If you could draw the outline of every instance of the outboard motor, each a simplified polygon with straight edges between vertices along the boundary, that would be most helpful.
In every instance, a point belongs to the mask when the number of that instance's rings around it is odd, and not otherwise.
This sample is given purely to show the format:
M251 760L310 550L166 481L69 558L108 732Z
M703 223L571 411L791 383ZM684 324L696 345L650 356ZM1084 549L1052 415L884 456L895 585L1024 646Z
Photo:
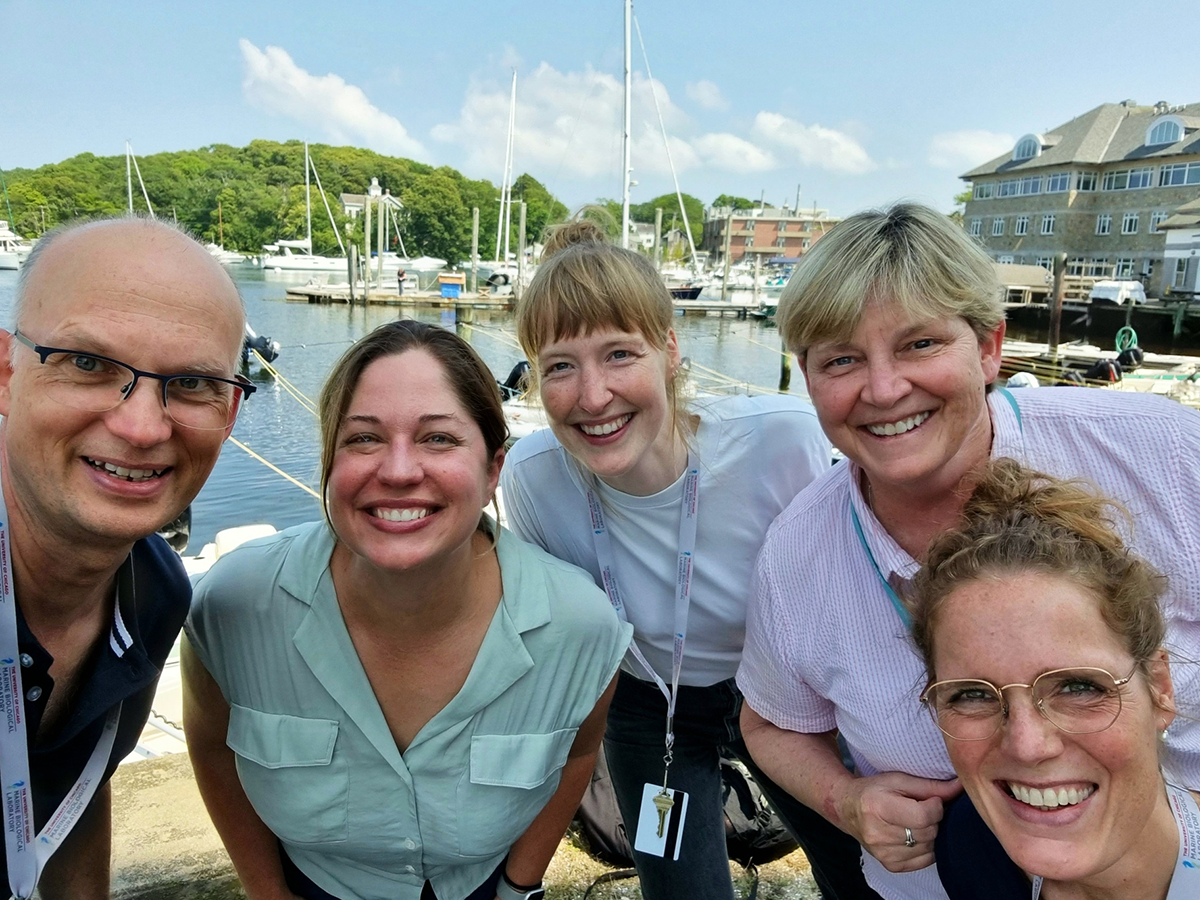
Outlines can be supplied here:
M1142 365L1144 361L1145 355L1144 351L1139 347L1135 345L1122 350L1118 355L1117 360L1123 371L1134 371Z
M256 351L268 363L275 361L278 357L281 349L279 343L271 340L268 336L256 334L247 322L245 329L246 333L244 337L242 352L243 364L248 364L250 360L252 351Z
M190 504L172 521L159 529L157 533L165 539L171 548L181 555L186 548L190 540L191 510Z
M522 360L513 367L504 382L499 384L502 400L508 400L518 396L525 392L528 387L528 374L532 365L526 360Z
M1121 381L1123 376L1122 368L1119 362L1109 359L1101 359L1092 365L1084 374L1084 379L1088 382L1100 382L1115 383Z

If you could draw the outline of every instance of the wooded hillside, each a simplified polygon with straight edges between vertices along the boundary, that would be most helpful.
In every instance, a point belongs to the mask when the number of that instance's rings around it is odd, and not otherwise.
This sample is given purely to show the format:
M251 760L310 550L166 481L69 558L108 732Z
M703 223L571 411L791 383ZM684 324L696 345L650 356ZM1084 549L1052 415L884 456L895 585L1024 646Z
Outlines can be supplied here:
M218 205L226 248L257 254L264 243L305 237L304 150L301 141L281 143L259 140L241 149L220 143L197 150L161 153L137 159L150 201L158 217L175 217L205 240L219 241ZM471 207L480 208L480 256L486 260L494 254L500 190L488 180L473 180L448 167L435 167L358 148L311 144L310 153L343 240L362 241L362 222L342 214L340 193L365 193L373 176L404 204L403 241L410 256L429 255L455 262L470 257ZM127 209L125 156L100 157L88 153L35 169L16 169L5 173L14 231L34 238L53 226L80 216L118 214ZM527 203L527 232L531 241L539 238L546 225L563 219L569 211L535 179L526 173L514 182L513 245L517 235L516 202ZM336 253L338 244L314 181L312 221L314 253ZM134 175L134 209L145 211L145 203Z

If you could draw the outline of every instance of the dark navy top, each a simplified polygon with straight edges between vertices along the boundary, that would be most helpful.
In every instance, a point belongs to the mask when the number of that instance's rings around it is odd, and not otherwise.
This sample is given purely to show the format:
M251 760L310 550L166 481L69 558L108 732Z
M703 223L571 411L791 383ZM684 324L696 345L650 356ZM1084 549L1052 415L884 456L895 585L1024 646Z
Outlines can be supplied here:
M950 900L1029 900L1032 887L1030 879L1007 855L999 841L979 815L965 791L947 806L935 840L935 853L938 873Z
M192 589L179 556L157 535L138 541L118 574L118 604L107 638L85 663L70 714L55 731L36 740L40 723L55 684L48 673L53 660L27 627L17 598L18 643L21 656L25 711L28 728L35 825L40 830L75 783L97 743L109 710L124 700L117 734L103 781L110 779L120 761L134 750L147 720L160 672L187 615Z

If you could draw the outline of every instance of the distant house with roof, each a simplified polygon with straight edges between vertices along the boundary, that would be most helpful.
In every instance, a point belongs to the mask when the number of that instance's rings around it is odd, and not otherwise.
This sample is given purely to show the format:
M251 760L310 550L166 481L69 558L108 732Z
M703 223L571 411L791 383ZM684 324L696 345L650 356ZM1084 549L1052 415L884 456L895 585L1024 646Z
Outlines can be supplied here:
M723 265L727 233L731 264L753 260L757 254L764 265L774 259L786 259L794 263L808 251L812 245L841 220L830 216L828 210L814 208L806 209L763 207L736 209L729 207L711 207L706 210L701 246L718 265Z
M1164 255L1166 266L1166 275L1172 293L1200 295L1200 198L1182 205L1158 227L1166 233Z
M1069 274L1142 279L1151 296L1159 296L1177 281L1177 257L1165 258L1166 232L1161 227L1177 209L1200 198L1200 103L1170 107L1165 101L1149 107L1126 101L1097 107L1044 134L1029 133L1020 138L1011 151L960 176L973 188L964 212L964 226L997 262L1051 266L1055 253L1067 253Z

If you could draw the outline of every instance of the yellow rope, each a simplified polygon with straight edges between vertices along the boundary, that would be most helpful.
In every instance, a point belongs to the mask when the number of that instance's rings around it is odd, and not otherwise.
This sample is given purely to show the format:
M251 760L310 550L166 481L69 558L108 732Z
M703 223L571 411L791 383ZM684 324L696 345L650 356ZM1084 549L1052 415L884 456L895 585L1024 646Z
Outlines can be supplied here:
M490 337L494 340L510 345L522 353L524 352L517 340L507 332L502 329L496 327L470 322L459 322L462 326L478 329L486 336Z
M275 378L277 382L311 414L317 415L316 405L302 392L265 359L258 351L254 350L255 355L264 369Z
M258 454L243 443L231 436L230 442L273 471L307 492L319 500L321 496L313 489L282 470Z

